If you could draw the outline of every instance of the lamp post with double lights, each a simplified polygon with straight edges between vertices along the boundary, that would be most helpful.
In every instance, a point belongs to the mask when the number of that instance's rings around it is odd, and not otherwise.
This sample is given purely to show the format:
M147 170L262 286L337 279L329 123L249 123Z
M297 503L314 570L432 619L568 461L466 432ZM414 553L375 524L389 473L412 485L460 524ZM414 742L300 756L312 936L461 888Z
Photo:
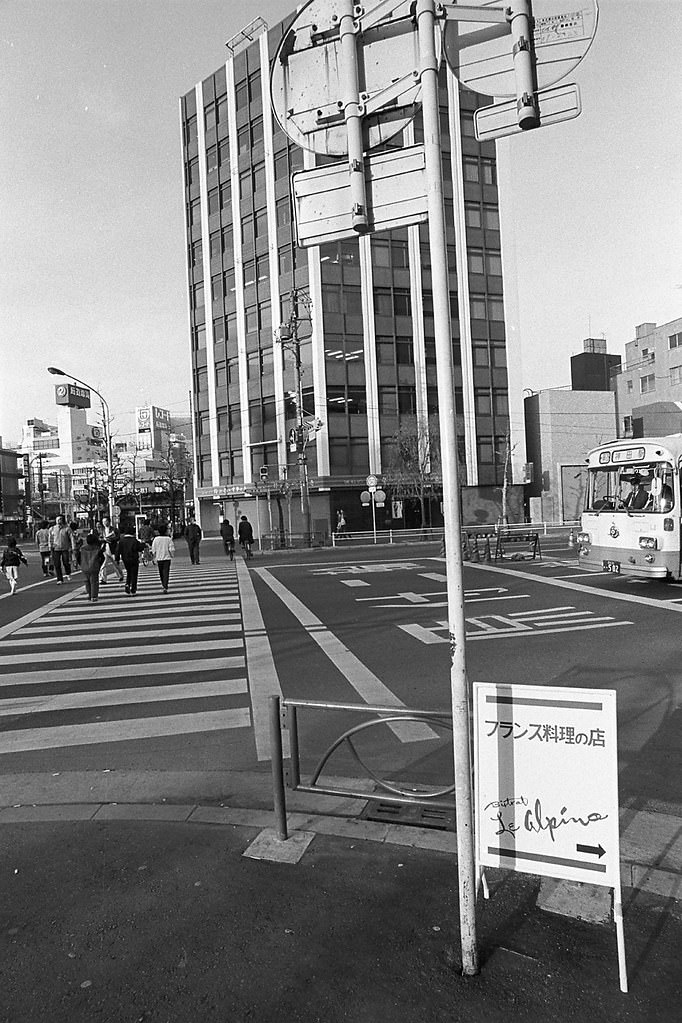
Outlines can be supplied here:
M48 367L48 372L54 375L63 376L93 392L97 395L101 402L104 428L107 459L108 485L108 496L109 518L112 526L114 522L114 479L110 424L110 417L109 406L102 394L91 385L56 367Z

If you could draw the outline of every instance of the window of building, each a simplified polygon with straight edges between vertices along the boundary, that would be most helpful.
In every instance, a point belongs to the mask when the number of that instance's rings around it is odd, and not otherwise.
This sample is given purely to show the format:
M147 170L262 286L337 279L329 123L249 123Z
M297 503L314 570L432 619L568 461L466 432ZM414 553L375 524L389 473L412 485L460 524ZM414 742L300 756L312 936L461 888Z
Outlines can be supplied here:
M195 379L197 392L206 392L208 389L208 372L206 367L201 367L196 370Z
M196 309L204 307L205 303L203 282L202 284L196 285L193 290L193 307Z
M215 377L216 387L227 387L227 367L225 363L217 363L215 369Z
M228 182L224 182L220 187L220 208L227 211L231 206L231 184Z
M261 116L254 119L251 123L251 129L250 134L252 147L255 147L263 142L264 135L263 122L262 116Z
M478 460L479 464L484 465L493 464L494 460L493 437L482 435L477 438L477 446Z
M248 103L248 82L245 80L236 85L235 91L236 109L238 111L245 109Z
M493 230L500 230L499 211L497 207L484 205L482 211L483 221L483 225L486 229Z
M267 238L268 234L268 210L257 210L255 219L256 223L256 238Z
M202 484L209 485L212 481L212 471L211 456L202 456L199 461L199 465Z
M393 268L409 268L409 250L407 240L393 240L391 243L391 257Z
M502 276L502 265L501 254L493 252L488 252L486 255L486 265L487 273L492 276Z
M396 360L398 365L414 365L414 357L412 339L406 338L398 338L396 341Z
M483 345L473 345L472 352L474 367L489 367L489 354L487 346Z
M409 289L394 288L393 298L394 312L396 316L411 316L411 297Z
M397 395L395 387L387 386L381 386L378 388L379 408L380 415L396 415L398 410Z
M215 188L208 192L208 209L209 215L219 214L220 209L220 194L218 188Z
M475 409L477 416L491 416L492 412L492 401L490 391L476 390L474 395Z
M249 152L251 143L250 140L250 128L248 124L238 129L237 134L237 141L238 155L242 156Z
M632 433L632 416L629 415L624 417L623 422L624 433L626 436Z
M504 322L504 303L502 299L488 296L488 310L489 318L493 321L500 322Z
M199 415L199 436L210 436L210 417L208 412L204 412Z
M278 266L280 275L288 273L292 271L292 251L290 246L283 246L278 251Z
M481 171L483 183L487 185L494 185L497 183L496 170L496 165L494 160L487 158L481 158Z
M196 199L190 204L189 211L189 220L190 226L200 226L201 222L201 206L200 199Z
M468 251L469 271L476 274L484 274L484 258L482 250L472 249Z
M341 300L341 292L339 288L330 285L326 285L322 290L322 307L325 312L332 313L339 313L342 311Z
M191 247L191 264L193 268L202 267L203 254L202 253L202 242L196 242Z
M289 169L288 156L286 150L275 156L274 164L275 178L277 180L283 180L287 178L289 174Z
M400 386L398 389L398 408L400 413L407 414L416 414L416 388L407 386Z
M632 393L633 391L633 380L630 379L626 381L626 387L627 393Z
M253 191L255 192L264 191L266 186L266 180L265 163L258 163L253 170Z
M469 202L465 202L465 218L466 226L473 228L482 228L482 218L480 206L477 204Z
M219 166L222 172L221 177L225 177L229 173L230 163L230 152L229 139L221 141L218 148L218 160Z
M249 101L252 103L259 100L261 96L261 80L260 69L250 74L248 80Z
M218 150L217 146L212 146L207 150L206 157L206 166L207 174L210 174L218 170Z
M269 279L269 257L266 255L256 257L256 277L259 282Z
M649 393L653 392L655 389L655 374L648 374L640 378L640 394Z
M291 223L291 205L289 195L276 201L276 215L278 227L283 227Z
M682 381L682 365L679 366L671 367L670 372L670 385L679 385Z
M504 345L498 344L493 344L491 347L491 361L492 367L498 369L505 368L507 364L506 349Z
M501 416L505 417L509 415L508 398L508 391L497 391L493 393L493 403L495 415L499 417Z
M678 347L682 347L682 332L677 333L673 334L668 337L669 347L670 351L671 350Z
M391 264L391 258L390 243L387 238L372 238L372 255L374 265L378 267L389 268Z
M247 307L245 311L246 333L252 333L257 332L259 327L258 309L256 305L252 307Z
M194 114L192 117L188 118L185 124L185 142L188 147L193 142L197 140L197 119Z
M465 157L463 161L464 180L467 182L479 182L479 163L477 159L473 157Z
M481 295L470 295L470 311L472 319L480 319L485 320L487 317L485 296Z

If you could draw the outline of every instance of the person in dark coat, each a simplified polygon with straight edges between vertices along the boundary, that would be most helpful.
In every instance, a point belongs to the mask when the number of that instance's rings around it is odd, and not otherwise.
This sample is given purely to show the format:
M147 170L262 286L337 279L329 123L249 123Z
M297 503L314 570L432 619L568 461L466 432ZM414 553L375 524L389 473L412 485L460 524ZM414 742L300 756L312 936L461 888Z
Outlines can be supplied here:
M81 569L84 577L86 594L88 601L97 602L99 590L99 575L100 569L105 559L102 539L95 533L88 534L80 551L81 559Z
M238 538L247 558L252 558L251 546L254 541L253 529L246 516L242 514L238 529Z
M137 587L140 559L140 555L145 549L146 545L137 539L132 526L128 525L121 536L118 545L118 552L126 571L125 593L131 595L136 595Z
M20 548L17 546L15 537L11 536L7 540L7 545L2 554L2 558L0 564L10 586L10 594L14 594L18 586L18 578L19 565L28 563Z
M193 519L188 522L186 533L186 538L190 555L191 563L197 565L201 562L199 552L202 535L201 527Z
M232 561L234 557L235 543L235 536L234 529L229 519L225 518L222 522L220 527L220 531L224 546L225 552Z

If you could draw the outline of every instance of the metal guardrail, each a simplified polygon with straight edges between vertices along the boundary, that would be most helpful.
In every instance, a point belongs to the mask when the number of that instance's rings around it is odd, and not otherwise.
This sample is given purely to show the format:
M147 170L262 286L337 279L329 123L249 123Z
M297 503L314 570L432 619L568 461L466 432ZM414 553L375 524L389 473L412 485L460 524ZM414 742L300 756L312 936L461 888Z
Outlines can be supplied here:
M452 732L452 712L428 711L398 707L305 700L283 700L278 696L270 696L269 701L271 754L274 806L278 838L283 841L287 840L286 786L295 791L367 800L371 798L365 789L341 788L320 783L324 768L337 750L344 746L348 749L356 762L381 791L382 801L398 805L421 805L450 811L454 810L454 799L445 802L444 797L454 794L455 784L417 791L413 788L409 791L396 783L382 779L364 763L354 743L354 737L372 727L384 726L397 721L421 722ZM307 783L301 780L298 711L304 709L361 713L371 718L346 730L334 740L319 760ZM290 763L288 771L284 770L282 728L288 731L290 751Z

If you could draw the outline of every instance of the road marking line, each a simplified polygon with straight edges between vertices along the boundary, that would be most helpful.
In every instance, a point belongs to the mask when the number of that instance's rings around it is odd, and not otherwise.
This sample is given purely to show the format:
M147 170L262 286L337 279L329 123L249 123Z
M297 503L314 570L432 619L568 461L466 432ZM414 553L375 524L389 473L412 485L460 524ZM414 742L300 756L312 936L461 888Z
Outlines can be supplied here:
M75 591L69 591L64 593L49 603L0 628L0 640L6 636L11 635L22 627L39 619L50 613L53 609L59 607L72 599L75 595Z
M519 622L514 628L502 629L491 627L486 628L481 622L482 632L466 632L466 640L482 640L503 639L521 636L528 639L538 636L575 631L582 631L594 629L628 625L633 625L630 621L600 620L596 623L559 626L555 628L548 628L536 629ZM398 625L399 629L426 645L448 643L448 635L440 636L437 632L447 632L447 623L440 622L434 627L429 628L418 624ZM476 622L476 619L467 619L467 623Z
M13 664L63 660L98 660L104 658L111 658L137 656L167 655L169 651L190 652L209 650L234 649L243 647L243 640L239 639L223 639L211 641L187 642L168 644L139 644L121 647L107 647L90 650L65 650L60 658L49 651L37 651L33 653L23 654L12 653L11 660ZM0 672L0 683L3 677Z
M64 669L31 670L16 672L0 673L0 692L5 686L30 685L48 683L89 681L121 677L142 677L163 674L187 674L198 675L206 671L245 670L245 661L243 656L225 656L216 658L204 658L162 663L142 662L119 665L114 664Z
M344 585L348 587L367 587L371 584L364 580L356 579L341 579L340 582Z
M21 752L33 750L126 741L248 727L251 722L249 709L245 708L200 713L120 720L6 732L0 735L0 754Z
M156 627L149 629L143 628L133 631L114 634L107 638L116 640L129 639L143 639L147 637L159 638L164 636L173 637L208 634L213 635L224 632L241 632L241 624L223 625L221 629L214 625L200 626L190 625L178 625L174 628L160 628ZM82 642L92 642L93 631L66 636L28 637L21 635L21 648L40 646L47 646L51 647ZM68 655L78 655L77 651L69 651ZM164 648L173 651L174 645ZM99 656L99 651L88 656ZM102 635L98 630L97 635L100 640ZM0 646L6 645L0 641ZM201 649L205 648L202 642Z
M213 610L230 611L239 610L239 603L234 601L217 605L214 599L198 599L188 604L169 601L165 597L153 606L143 606L136 602L132 605L123 603L116 608L116 618L127 617L143 614L148 614L155 610L162 611L167 608L175 612L192 613L204 613L206 609L202 606L209 603ZM74 620L79 613L91 620L100 619L112 620L110 611L102 609L98 606L96 611L93 607L92 612L65 612L59 611L53 612L46 616L47 620L51 622L58 620ZM119 610L120 606L130 607L132 610ZM136 601L136 597L131 599Z
M269 696L282 696L281 686L265 625L249 571L244 562L240 560L237 564L237 575L240 591L243 620L250 630L244 636L247 668L249 680L254 737L258 761L271 760L270 745ZM289 733L285 731L282 736L283 756L289 757Z
M400 707L405 706L383 682L372 672L288 589L282 584L266 569L257 569L258 575L280 599L307 631L310 636L366 703ZM423 722L391 722L387 725L401 741L406 742L437 738L436 733Z
M150 687L67 693L66 694L25 697L0 701L0 717L12 716L111 706L194 700L217 697L240 695L249 692L245 677L228 680Z
M24 637L29 637L33 634L45 634L50 633L59 634L82 631L91 623L93 631L101 630L103 623L99 620L93 621L90 615L72 615L71 623L51 621L29 624L21 628L22 644L26 641ZM241 622L241 615L220 613L215 615L201 613L201 619L189 618L185 615L181 616L164 616L162 620L164 625L176 624L183 625L190 625L194 621L221 623L226 627L236 621ZM158 625L159 617L145 617L127 621L111 621L107 615L107 633L135 626L151 626Z
M682 613L682 605L678 605L668 601L617 592L613 592L595 587L584 586L580 584L554 578L547 578L536 576L532 580L540 584L555 586L592 596L597 596L618 601L623 601L658 608L663 608ZM526 572L477 564L471 567L478 571L489 572L507 575L524 580L527 584L529 578ZM613 578L613 573L606 573ZM589 573L592 575L600 573Z

